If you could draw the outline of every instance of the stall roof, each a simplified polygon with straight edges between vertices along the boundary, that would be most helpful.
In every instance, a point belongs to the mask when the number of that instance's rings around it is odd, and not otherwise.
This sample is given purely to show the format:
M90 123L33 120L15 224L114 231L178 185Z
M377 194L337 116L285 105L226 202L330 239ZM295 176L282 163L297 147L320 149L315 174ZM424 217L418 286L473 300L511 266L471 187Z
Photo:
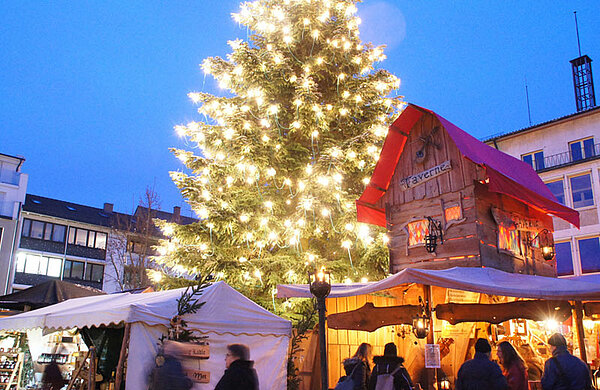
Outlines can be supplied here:
M105 295L103 291L90 287L58 280L51 280L4 296L0 296L0 307L10 309L24 310L26 306L35 309L55 304L72 298L76 298L88 296Z
M177 314L177 301L182 295L185 289L172 290L140 294L122 293L110 295L94 296L73 299L40 309L5 318L0 318L0 329L9 330L21 330L37 328L62 329L77 327L111 325L140 322L150 326L159 325L167 326L172 318ZM218 282L204 289L198 301L206 303L195 313L183 317L191 328L207 332L241 334L253 334L290 336L291 330L291 323L271 313L253 302L223 282Z
M385 211L375 205L388 189L405 144L409 133L414 125L424 113L428 112L438 118L444 128L464 157L485 168L489 181L489 190L505 194L521 201L545 213L554 215L578 227L580 223L578 212L559 203L556 198L546 186L531 166L524 162L483 143L434 112L415 105L410 104L391 125L369 184L357 202L357 217L359 222L371 223L381 226L386 226Z
M345 297L369 294L412 283L422 284L455 289L496 295L537 299L572 300L600 300L600 284L566 279L509 273L491 268L461 267L455 267L446 270L405 269L387 278L377 282L354 284L336 284L332 286L329 298ZM307 285L279 285L277 289L279 298L299 297L308 298L312 296Z

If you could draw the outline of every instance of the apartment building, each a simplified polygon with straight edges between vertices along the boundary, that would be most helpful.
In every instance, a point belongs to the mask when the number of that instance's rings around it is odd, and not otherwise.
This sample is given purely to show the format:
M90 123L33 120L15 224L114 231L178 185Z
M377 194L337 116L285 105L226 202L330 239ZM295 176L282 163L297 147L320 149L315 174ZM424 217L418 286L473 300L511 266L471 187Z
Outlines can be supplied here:
M22 289L52 279L59 279L100 289L109 292L121 291L139 283L131 283L141 274L145 274L145 267L153 254L152 245L156 244L162 235L152 222L153 218L182 223L194 223L196 219L180 216L180 207L175 207L173 213L145 208L140 206L133 215L115 212L111 203L105 203L103 208L97 208L30 194L26 194L19 221L17 243L13 252L13 265L7 279L9 281L7 291Z
M22 157L6 155L0 153L0 275L7 275L11 265L12 253L15 247L17 238L18 225L21 207L25 200L28 175L21 171L25 159ZM0 293L6 292L8 287L7 278L2 278L0 281Z
M558 275L580 275L600 272L600 107L594 107L544 123L488 139L485 142L532 165L549 188L561 203L580 211L581 229L554 217L554 233L557 268Z

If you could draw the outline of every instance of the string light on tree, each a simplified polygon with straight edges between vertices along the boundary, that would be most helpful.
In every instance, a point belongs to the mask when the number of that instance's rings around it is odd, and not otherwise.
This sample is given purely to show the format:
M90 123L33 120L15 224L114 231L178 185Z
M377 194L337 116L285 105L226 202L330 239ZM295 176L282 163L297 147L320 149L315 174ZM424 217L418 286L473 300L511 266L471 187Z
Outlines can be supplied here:
M382 48L361 41L359 35L360 19L357 15L356 0L259 0L243 3L232 19L250 33L249 41L238 39L227 42L232 51L224 58L214 57L205 59L200 68L225 90L217 95L201 91L188 94L201 116L193 122L175 127L175 132L195 147L193 151L173 151L191 173L176 172L171 176L201 221L195 224L178 227L167 236L178 239L162 242L158 261L168 266L205 273L219 273L229 283L266 306L273 306L272 291L276 284L288 282L291 274L304 275L319 262L326 262L334 280L384 277L386 272L377 265L386 253L381 231L357 226L354 203L368 183L389 125L403 106L402 100L394 96L400 80L377 64L385 58Z

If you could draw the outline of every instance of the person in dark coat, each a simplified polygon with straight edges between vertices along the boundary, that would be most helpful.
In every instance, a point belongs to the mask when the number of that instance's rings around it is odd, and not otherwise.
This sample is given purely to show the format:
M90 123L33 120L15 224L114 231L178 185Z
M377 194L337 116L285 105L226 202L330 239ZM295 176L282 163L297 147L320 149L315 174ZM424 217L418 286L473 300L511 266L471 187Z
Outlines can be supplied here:
M193 386L193 381L185 375L180 359L182 353L180 344L172 341L166 341L163 346L163 352L156 357L156 367L152 370L151 374L149 390L190 390Z
M58 390L62 388L67 382L63 377L59 367L56 362L52 361L45 366L42 378L42 390Z
M548 341L553 356L545 362L544 373L541 380L542 390L566 390L573 389L588 390L592 388L590 373L586 363L568 352L565 338L559 333L554 333Z
M475 348L475 353L474 358L463 363L458 372L455 386L456 390L507 390L508 386L507 381L497 363L490 361L491 347L487 339L480 338L476 341Z
M373 358L375 365L371 374L368 389L371 390L375 390L377 383L377 375L390 374L394 373L394 390L413 390L413 384L410 376L403 364L404 360L402 357L397 356L397 349L395 343L387 343L384 348L384 352L383 356L377 356Z
M515 349L508 341L504 341L499 343L497 353L499 361L503 369L503 373L507 380L509 390L529 390L528 379L528 374L524 360Z
M226 368L224 374L217 384L214 390L259 390L259 386L258 377L255 369L253 368L254 362L249 359L250 352L248 346L241 344L231 344L227 346L227 353L225 358Z
M347 376L351 376L354 383L354 390L367 390L367 385L369 382L369 378L371 370L369 360L372 354L372 346L366 342L359 345L359 346L355 354L350 358L344 360L343 365Z

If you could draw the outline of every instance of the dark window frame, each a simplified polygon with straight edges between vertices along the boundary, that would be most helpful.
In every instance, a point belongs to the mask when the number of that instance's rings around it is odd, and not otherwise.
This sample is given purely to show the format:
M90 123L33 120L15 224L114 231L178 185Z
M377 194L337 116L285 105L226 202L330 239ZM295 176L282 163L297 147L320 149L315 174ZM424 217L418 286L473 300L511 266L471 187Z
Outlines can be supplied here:
M67 226L66 225L49 222L33 219L28 218L24 218L22 227L21 236L38 240L65 243L65 232L62 236L60 240L55 240L55 227L58 226L62 227L66 230ZM41 237L32 237L31 233L34 223L38 223L42 225Z
M81 247L85 247L95 249L106 250L107 243L108 239L108 234L100 231L70 226L68 232L68 236L67 243L70 245L75 245ZM77 235L85 231L85 244L77 244ZM98 246L102 240L98 240L99 235L104 237L103 246ZM93 237L93 239L90 238Z
M85 272L85 262L75 260L67 259L63 262L63 278L75 279L80 280L84 280ZM77 277L73 276L73 265L76 264L81 264L82 268L81 277ZM67 266L68 263L68 267Z

